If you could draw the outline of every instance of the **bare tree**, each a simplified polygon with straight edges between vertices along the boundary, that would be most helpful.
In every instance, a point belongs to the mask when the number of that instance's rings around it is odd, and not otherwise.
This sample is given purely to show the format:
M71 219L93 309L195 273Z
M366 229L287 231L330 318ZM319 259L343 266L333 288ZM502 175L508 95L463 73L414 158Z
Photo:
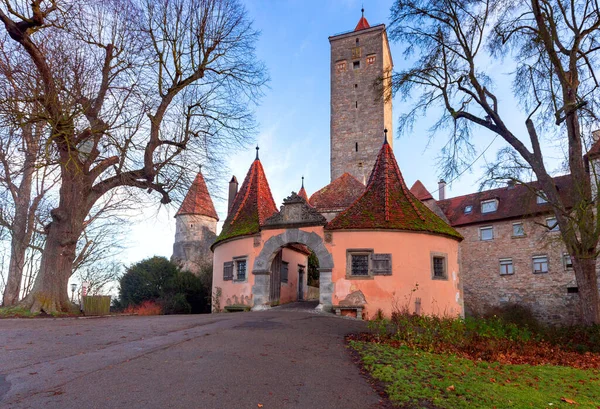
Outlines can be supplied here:
M408 130L417 116L442 108L442 114L431 131L449 129L452 137L446 151L450 172L456 172L465 152L473 152L472 139L474 129L486 129L500 136L509 146L501 152L497 169L504 169L506 178L519 179L524 169L533 173L556 215L563 240L572 259L582 302L583 318L586 323L600 323L600 300L596 262L600 225L597 217L598 205L591 200L591 182L586 169L585 148L590 142L588 130L597 122L598 102L598 59L600 55L600 8L597 0L396 0L391 12L390 38L407 44L406 53L417 58L412 68L393 75L393 92L408 98L418 94L412 110L400 119L400 131ZM500 100L497 95L492 73L484 71L486 58L510 57L516 68L512 74L514 95L528 117L521 128L510 129ZM573 191L573 206L568 206L558 193L542 152L543 139L540 134L557 137L566 145L568 169L576 182Z
M35 77L41 81L42 89L37 98L50 131L48 149L56 154L60 170L59 204L52 211L39 272L32 291L21 303L33 310L55 311L69 309L67 282L72 273L77 243L90 210L110 191L136 188L160 193L162 203L169 203L172 193L181 188L187 165L197 162L210 164L224 146L232 147L245 141L254 125L250 105L259 97L266 78L265 68L254 55L254 45L258 35L247 19L245 10L237 0L151 0L69 1L47 0L20 1L2 0L0 4L0 19L11 39L20 45L35 67Z

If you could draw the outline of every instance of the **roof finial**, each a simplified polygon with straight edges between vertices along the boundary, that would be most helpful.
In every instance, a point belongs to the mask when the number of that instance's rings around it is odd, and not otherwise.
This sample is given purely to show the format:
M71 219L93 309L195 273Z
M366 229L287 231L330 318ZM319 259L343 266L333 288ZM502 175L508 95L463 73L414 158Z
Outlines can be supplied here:
M363 7L361 9L362 17L364 17L364 4L360 7Z
M202 170L202 164L199 164L199 171L201 174Z
M304 176L302 176L302 186L300 187L304 188Z
M256 147L256 160L259 160L259 149L260 149L258 145Z
M384 130L384 145L388 144L388 142L387 135L388 131L386 127Z

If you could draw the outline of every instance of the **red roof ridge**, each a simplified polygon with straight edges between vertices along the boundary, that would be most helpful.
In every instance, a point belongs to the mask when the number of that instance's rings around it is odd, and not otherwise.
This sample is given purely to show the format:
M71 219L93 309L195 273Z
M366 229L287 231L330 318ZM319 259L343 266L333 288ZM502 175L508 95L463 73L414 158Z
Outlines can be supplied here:
M410 189L410 192L418 199L422 201L427 200L433 199L433 196L431 194L422 183L420 180L416 180L413 185Z
M335 209L345 209L349 206L363 193L365 188L364 184L348 172L346 172L332 181L327 185L312 194L309 200L309 204L315 208L332 210Z
M176 214L176 216L188 214L189 215L200 215L209 217L220 220L216 211L212 200L201 171L199 171L191 185L179 209Z

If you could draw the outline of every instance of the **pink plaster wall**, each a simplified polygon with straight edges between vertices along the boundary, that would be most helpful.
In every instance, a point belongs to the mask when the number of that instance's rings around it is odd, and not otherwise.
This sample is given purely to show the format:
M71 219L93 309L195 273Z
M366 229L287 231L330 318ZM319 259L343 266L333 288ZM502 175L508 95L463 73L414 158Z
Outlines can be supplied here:
M252 267L255 258L261 249L254 247L254 237L245 237L220 244L214 248L213 269L213 294L215 294L217 286L221 288L222 292L220 303L222 310L226 305L238 304L253 305L252 296L252 287L254 283L254 276L252 273ZM239 257L241 256L247 256L247 265L246 280L242 282L232 281L223 281L223 266L224 262L233 261L234 257Z
M299 278L298 269L299 271L298 265L303 265L305 269L303 290L304 296L306 300L307 290L306 278L308 257L301 253L288 249L283 249L282 260L289 263L288 266L288 283L281 283L280 304L283 304L297 301L298 297L298 282Z
M415 312L415 298L421 298L421 314L455 316L462 315L462 293L459 284L458 241L439 236L418 233L375 231L359 231L345 232L333 231L332 242L326 246L331 253L335 262L331 280L335 283L332 301L335 306L350 293L359 290L363 292L367 302L364 313L371 319L380 308L388 318L395 308L407 307L410 313ZM347 249L372 249L376 253L392 253L392 276L376 276L369 279L347 279L346 274L346 265ZM448 280L431 279L431 252L447 253Z

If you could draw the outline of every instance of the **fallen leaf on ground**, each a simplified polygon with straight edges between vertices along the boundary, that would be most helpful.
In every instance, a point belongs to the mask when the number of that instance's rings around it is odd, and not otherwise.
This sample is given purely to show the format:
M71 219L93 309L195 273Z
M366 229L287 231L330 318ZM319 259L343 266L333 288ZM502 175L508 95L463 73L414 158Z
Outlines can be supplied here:
M455 386L453 385L450 386L445 389L448 391L453 391L455 390Z
M561 401L571 404L576 404L576 401L572 400L567 398L561 397Z

